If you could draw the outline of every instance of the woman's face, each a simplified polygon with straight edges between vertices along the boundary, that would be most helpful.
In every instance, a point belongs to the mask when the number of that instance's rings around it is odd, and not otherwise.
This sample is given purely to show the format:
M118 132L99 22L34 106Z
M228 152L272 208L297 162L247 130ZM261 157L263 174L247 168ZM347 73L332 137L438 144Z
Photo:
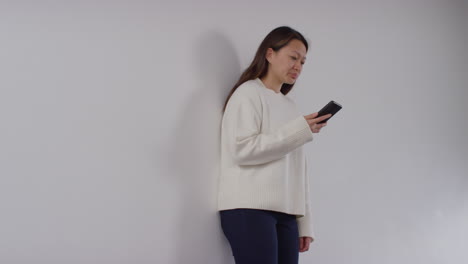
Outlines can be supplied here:
M276 79L282 83L293 84L298 78L301 72L304 63L306 59L306 48L304 44L300 41L296 39L293 39L285 46L276 52L273 49L269 48L267 52L267 59L270 63L268 71Z

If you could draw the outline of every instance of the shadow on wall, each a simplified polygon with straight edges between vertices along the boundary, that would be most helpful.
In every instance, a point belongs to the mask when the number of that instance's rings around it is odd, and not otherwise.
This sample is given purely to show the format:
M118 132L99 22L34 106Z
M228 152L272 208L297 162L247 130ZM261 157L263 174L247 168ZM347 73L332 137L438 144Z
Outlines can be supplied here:
M230 263L233 259L231 250L227 241L222 234L217 209L217 191L219 164L220 142L220 127L224 102L230 90L240 76L240 64L234 48L229 40L221 32L206 32L197 40L193 50L194 71L198 72L195 92L188 97L188 101L182 106L183 110L172 137L172 143L173 149L168 150L168 165L171 170L170 174L178 189L182 202L178 207L181 213L173 217L177 232L174 237L176 251L173 255L175 264Z

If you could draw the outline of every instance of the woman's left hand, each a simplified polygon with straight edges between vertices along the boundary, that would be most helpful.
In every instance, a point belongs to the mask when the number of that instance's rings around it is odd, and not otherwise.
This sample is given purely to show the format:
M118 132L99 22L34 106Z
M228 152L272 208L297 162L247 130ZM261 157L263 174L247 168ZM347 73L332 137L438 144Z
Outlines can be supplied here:
M312 238L310 237L299 237L299 252L304 252L309 250L310 243L312 242Z

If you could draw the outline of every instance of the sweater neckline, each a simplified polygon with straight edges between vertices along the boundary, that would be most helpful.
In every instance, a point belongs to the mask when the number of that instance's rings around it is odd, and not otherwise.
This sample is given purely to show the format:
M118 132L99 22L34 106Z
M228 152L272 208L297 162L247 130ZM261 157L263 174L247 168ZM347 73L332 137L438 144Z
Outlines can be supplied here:
M280 92L278 93L273 90L266 87L260 78L257 77L255 80L265 89L274 94L278 96L283 96L285 95Z

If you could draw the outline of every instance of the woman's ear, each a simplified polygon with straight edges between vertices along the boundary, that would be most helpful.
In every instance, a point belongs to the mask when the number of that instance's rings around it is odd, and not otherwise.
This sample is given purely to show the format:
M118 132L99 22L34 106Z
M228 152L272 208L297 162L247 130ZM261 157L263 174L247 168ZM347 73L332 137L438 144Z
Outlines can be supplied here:
M268 48L265 55L266 60L270 63L272 62L270 61L272 58L274 51L272 48Z

